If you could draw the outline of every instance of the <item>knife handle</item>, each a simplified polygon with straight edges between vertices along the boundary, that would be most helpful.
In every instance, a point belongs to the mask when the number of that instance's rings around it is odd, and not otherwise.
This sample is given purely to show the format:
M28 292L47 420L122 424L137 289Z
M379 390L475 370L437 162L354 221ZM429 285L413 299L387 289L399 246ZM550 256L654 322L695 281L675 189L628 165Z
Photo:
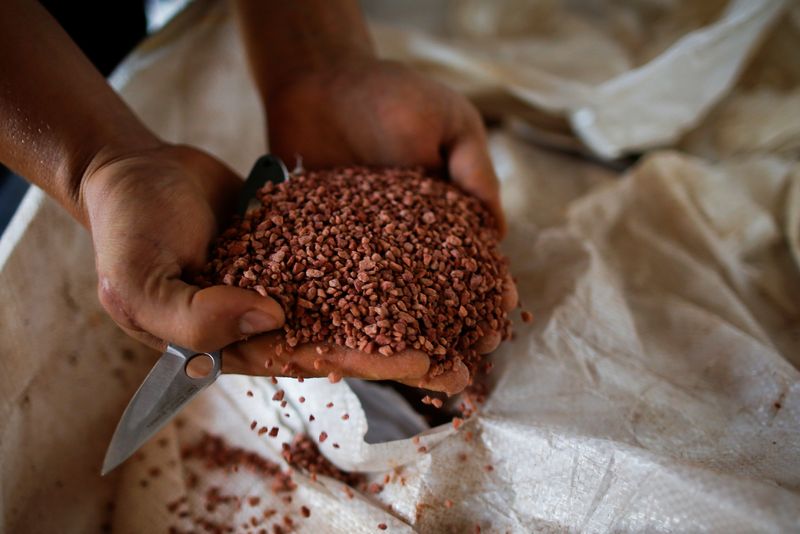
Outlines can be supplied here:
M221 373L222 361L222 351L200 352L173 344L169 344L165 351L181 358L184 360L182 371L185 379L191 381L194 386L202 388L212 383L218 378ZM194 377L189 374L188 370L188 366L192 360L203 355L208 356L212 361L213 365L211 371L204 376L200 377Z

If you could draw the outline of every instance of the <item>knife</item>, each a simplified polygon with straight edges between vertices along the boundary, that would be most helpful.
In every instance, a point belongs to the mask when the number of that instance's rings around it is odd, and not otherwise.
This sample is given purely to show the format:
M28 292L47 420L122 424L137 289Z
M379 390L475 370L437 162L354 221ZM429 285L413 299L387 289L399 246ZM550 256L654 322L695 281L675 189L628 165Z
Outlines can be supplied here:
M170 343L136 392L126 408L118 424L107 450L101 472L103 476L126 460L180 411L190 401L219 377L222 365L222 349L211 352L199 352ZM288 179L289 174L281 159L271 155L264 155L256 161L240 193L237 211L242 216L259 203L255 196L257 191L268 181L278 184ZM197 358L210 358L213 365L204 376L189 376L188 365Z

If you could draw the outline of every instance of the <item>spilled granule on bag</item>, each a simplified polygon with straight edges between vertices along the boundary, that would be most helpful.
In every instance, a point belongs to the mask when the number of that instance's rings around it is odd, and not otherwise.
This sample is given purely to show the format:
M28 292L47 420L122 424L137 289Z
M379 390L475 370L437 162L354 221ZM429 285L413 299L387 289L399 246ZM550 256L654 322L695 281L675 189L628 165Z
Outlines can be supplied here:
M201 508L191 507L186 495L166 504L167 510L180 521L181 527L174 525L168 528L171 534L186 532L206 531L219 534L253 529L256 533L261 527L271 532L292 531L296 521L311 516L311 509L306 505L292 506L292 494L297 486L293 480L291 468L284 470L281 465L250 451L227 444L223 438L206 433L195 443L182 449L181 456L186 463L187 485L190 492L199 492L203 497ZM307 473L314 481L319 474L329 477L365 492L377 493L377 489L368 487L362 474L345 472L337 468L324 457L310 438L300 433L292 442L283 444L282 454L289 466L301 472ZM218 486L204 486L204 475L215 470L242 471L256 475L275 495L282 495L280 512L273 507L263 505L260 497L227 494ZM244 510L251 512L244 523L235 524L219 519L232 517L232 511ZM200 471L194 470L199 463Z
M223 284L249 288L275 299L283 306L287 320L284 327L286 351L308 342L335 344L387 356L408 349L422 350L432 358L430 376L438 376L461 359L473 374L481 358L471 346L490 331L501 332L504 339L510 335L510 323L501 302L508 275L507 261L498 251L498 236L493 218L480 202L450 184L425 175L418 169L348 167L331 170L307 172L278 185L268 183L256 194L262 205L238 219L213 243L211 259L198 282L202 285Z

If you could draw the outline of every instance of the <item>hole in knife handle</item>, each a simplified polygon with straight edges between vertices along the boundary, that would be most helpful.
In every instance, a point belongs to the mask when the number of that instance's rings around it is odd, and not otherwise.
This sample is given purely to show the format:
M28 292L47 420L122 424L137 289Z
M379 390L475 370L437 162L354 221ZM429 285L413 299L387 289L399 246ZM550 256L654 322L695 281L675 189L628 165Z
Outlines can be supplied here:
M185 366L185 371L187 376L197 379L209 376L213 370L214 364L213 360L210 355L203 353L199 353L190 357Z

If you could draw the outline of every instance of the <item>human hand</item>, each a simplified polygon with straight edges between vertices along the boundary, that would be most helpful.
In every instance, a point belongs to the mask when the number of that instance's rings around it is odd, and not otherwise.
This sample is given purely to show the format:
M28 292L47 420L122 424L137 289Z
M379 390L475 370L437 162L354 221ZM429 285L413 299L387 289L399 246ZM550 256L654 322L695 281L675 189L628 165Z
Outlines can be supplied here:
M312 169L356 164L398 166L422 166L429 169L444 170L455 183L484 202L496 218L501 234L505 232L505 223L500 204L498 183L489 157L484 129L479 114L471 104L462 96L400 64L360 56L326 66L294 72L273 85L266 97L269 136L272 151L290 162L296 156L302 157L303 166ZM406 384L451 393L461 391L468 383L469 375L465 365L459 364L445 374L432 378L428 375L398 379ZM486 354L495 350L501 341L500 332L490 332L475 345L479 353ZM510 278L503 298L508 312L517 305L517 292Z
M203 289L185 282L191 272L200 270L206 263L209 243L218 232L218 224L235 201L242 182L229 168L208 154L190 147L161 144L156 147L127 154L95 157L81 182L81 202L94 244L100 301L115 322L133 337L157 349L163 349L166 341L201 351L213 351L251 335L281 327L284 321L283 311L278 303L253 291L229 286L214 286Z
M398 63L359 57L327 66L296 71L271 86L269 93L265 95L271 151L289 162L300 156L305 167L310 169L359 164L382 166L421 166L428 169L445 171L451 180L467 192L482 200L496 218L501 234L505 233L505 223L500 203L498 182L489 157L485 132L479 113L463 96Z
M412 386L453 395L460 392L468 385L470 377L466 366L459 361L453 368L435 377L429 376L430 359L426 353L414 350L407 350L388 356L376 353L368 353L333 344L313 343L300 345L290 352L285 349L286 343L282 332L273 332L237 343L225 349L223 361L223 371L238 374L302 377L321 377L326 376L330 378L351 377L373 380L393 380ZM473 347L481 354L492 353L502 340L499 332L490 332ZM509 313L517 304L517 294L514 284L509 280L503 296L503 307Z

